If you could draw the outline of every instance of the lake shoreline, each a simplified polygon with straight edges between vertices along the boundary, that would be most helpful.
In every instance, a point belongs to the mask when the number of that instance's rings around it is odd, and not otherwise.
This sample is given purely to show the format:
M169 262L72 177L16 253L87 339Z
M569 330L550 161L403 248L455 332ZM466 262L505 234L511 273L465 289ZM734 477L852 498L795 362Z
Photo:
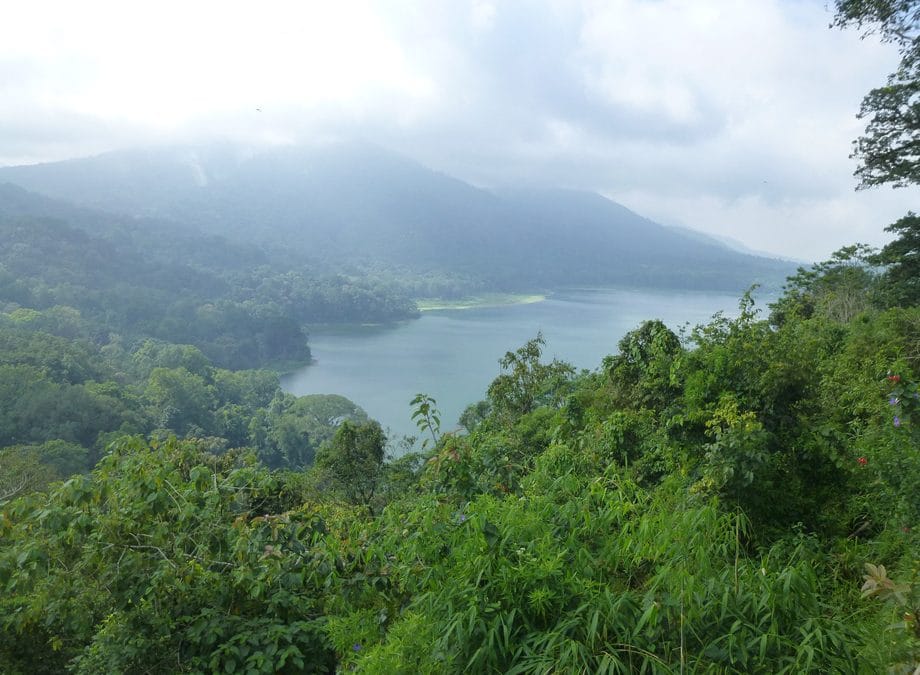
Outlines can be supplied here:
M547 300L547 294L486 293L478 296L470 296L457 300L447 300L439 298L424 298L415 300L420 312L445 311L477 309L496 308L517 305L533 304Z
M500 306L423 312L420 318L383 326L337 326L309 333L313 363L281 377L282 390L297 396L318 393L344 395L397 435L414 435L419 433L411 417L411 400L421 391L435 398L445 428L454 423L468 405L484 398L491 382L501 373L500 359L510 350L514 350L541 332L545 340L543 360L561 359L580 369L598 369L605 356L615 352L620 338L649 318L658 318L673 327L707 322L719 310L731 317L737 310L738 296L733 293L634 291L622 289L560 290L548 292L544 301Z

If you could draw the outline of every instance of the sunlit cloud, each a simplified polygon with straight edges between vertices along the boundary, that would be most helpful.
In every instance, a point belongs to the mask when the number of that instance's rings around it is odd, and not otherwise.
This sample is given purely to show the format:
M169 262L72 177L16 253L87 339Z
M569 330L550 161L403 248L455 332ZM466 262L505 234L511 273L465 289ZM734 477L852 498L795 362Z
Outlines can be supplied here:
M0 25L0 164L53 160L137 144L229 139L245 143L290 143L356 137L384 145L478 185L550 185L599 191L650 217L732 237L756 248L796 257L818 258L853 240L884 242L883 226L912 206L916 191L855 192L849 143L862 129L854 114L865 91L881 82L897 61L892 48L828 27L831 16L822 4L777 0L660 0L452 2L227 2L37 2L10 4Z

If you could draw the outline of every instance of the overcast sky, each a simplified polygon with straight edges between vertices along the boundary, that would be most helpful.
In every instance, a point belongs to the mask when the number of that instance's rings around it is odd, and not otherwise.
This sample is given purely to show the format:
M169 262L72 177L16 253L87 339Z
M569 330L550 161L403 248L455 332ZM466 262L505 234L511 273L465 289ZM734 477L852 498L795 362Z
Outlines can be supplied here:
M881 84L898 61L893 48L827 27L832 17L823 0L700 0L512 1L290 2L31 0L6 3L0 14L0 165L69 158L132 145L225 138L256 144L356 137L398 150L434 168L482 186L541 185L596 190L653 219L733 238L753 248L803 259L818 259L851 242L884 243L883 227L916 206L917 189L856 191L849 146L863 126L854 116L864 93Z

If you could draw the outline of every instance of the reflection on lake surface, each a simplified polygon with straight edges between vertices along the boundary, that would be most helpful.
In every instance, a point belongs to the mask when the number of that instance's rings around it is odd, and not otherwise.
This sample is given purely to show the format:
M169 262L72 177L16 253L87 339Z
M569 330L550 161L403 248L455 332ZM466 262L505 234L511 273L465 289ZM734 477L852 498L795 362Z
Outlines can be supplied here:
M497 307L425 312L420 319L385 327L353 327L312 332L310 341L315 363L282 377L282 387L293 394L334 393L349 397L394 434L416 434L410 415L409 401L420 391L435 397L442 412L442 430L452 429L465 406L483 398L490 382L499 374L498 360L509 350L515 350L542 330L546 342L544 360L556 357L579 368L596 369L605 355L615 352L618 340L644 320L659 318L675 331L685 323L695 324L707 321L717 310L733 316L737 313L738 295L719 293L618 290L603 289L558 292L539 303Z

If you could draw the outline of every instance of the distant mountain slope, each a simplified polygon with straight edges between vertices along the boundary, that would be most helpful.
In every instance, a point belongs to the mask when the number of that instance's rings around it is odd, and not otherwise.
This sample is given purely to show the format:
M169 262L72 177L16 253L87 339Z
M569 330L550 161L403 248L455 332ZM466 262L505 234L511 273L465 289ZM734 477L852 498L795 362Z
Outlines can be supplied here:
M130 239L132 247L144 253L146 265L152 262L165 265L187 264L205 268L234 269L269 264L269 259L263 251L252 246L233 242L224 237L199 231L183 224L135 216L129 217L71 203L42 195L12 184L0 182L0 218L28 218L53 219L108 240L116 245Z
M245 255L239 246L229 244L217 237L190 234L164 223L151 223L74 206L27 191L15 185L0 184L0 260L18 279L37 279L45 286L64 284L78 288L102 292L128 284L140 294L155 298L161 294L221 294L228 292L228 284L213 271L241 264ZM224 248L232 253L225 258Z
M553 232L551 247L561 266L576 260L580 265L579 275L584 282L599 283L611 280L645 286L682 286L739 289L755 281L770 282L786 275L792 267L781 261L739 253L700 233L676 231L641 216L618 204L595 193L559 190L506 192L502 195L522 217Z
M197 345L218 365L249 367L280 360L305 361L310 357L305 330L305 324L378 322L405 319L418 315L414 303L402 293L361 280L313 275L302 267L288 268L252 244L232 243L220 237L159 220L117 215L74 206L32 193L12 184L0 184L0 316L24 308L40 312L68 307L79 311L80 331L102 344L123 338L127 342L148 337Z
M741 290L754 281L776 283L794 269L786 262L739 253L712 239L658 225L597 194L556 190L490 192L428 169L401 156L371 146L346 144L320 147L288 147L249 152L231 146L125 151L65 162L0 169L0 182L8 181L37 192L101 208L191 225L235 239L282 247L308 260L334 265L394 266L420 273L447 273L477 280L501 290L592 283Z

